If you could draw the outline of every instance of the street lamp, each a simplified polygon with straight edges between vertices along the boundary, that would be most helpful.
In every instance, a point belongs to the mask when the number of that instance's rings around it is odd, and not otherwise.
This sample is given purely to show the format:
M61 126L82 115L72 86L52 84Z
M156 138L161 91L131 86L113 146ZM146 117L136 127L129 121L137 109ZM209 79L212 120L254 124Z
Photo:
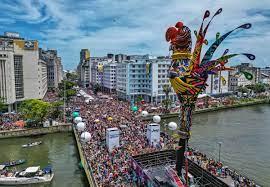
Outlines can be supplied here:
M221 146L222 142L218 142L217 144L219 145L219 163L220 161L220 156Z

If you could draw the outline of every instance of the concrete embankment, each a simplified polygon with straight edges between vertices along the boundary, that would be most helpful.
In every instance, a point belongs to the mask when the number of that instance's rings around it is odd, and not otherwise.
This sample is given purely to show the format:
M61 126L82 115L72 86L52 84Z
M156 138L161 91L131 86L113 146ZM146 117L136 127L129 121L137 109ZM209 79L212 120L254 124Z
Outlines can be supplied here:
M75 128L73 128L74 135L77 143L77 146L81 161L83 167L87 177L89 184L90 187L96 187L98 186L93 175L93 173L91 167L87 162L87 161L83 152L83 148L80 141L77 133Z
M264 99L264 100L251 101L251 102L240 103L228 106L221 106L209 108L196 110L192 113L194 114L198 114L202 113L218 111L223 110L237 108L242 107L255 105L262 104L268 104L270 103L268 99ZM152 117L155 115L160 115L160 116L162 119L178 117L179 115L178 111L177 113L158 114L151 114L144 118L144 120L152 120Z
M39 128L30 128L14 130L4 131L0 131L0 139L5 138L12 138L19 137L32 136L45 134L61 132L67 132L72 131L72 127L71 124L59 124L61 125L47 127Z

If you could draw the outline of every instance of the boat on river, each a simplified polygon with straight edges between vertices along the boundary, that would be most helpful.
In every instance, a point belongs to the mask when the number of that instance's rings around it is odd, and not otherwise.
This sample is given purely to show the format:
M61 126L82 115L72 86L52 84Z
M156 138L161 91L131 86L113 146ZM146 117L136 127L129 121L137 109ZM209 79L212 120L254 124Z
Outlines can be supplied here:
M3 163L0 164L0 165L4 165L6 167L10 167L22 164L23 164L27 161L24 159L19 159L21 160L10 161Z
M23 148L31 147L36 146L42 144L42 141L37 141L39 142L34 142L22 145Z
M49 166L41 170L40 167L41 166L35 166L33 167L29 167L24 170L20 171L12 172L6 171L2 171L0 174L0 185L20 185L27 184L46 183L51 182L54 176L54 173L52 172L52 168Z

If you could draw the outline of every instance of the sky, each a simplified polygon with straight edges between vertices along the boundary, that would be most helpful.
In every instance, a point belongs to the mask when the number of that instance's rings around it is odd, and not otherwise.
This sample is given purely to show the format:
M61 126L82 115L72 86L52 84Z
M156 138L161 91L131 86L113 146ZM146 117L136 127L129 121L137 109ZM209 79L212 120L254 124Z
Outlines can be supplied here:
M185 0L75 0L0 0L1 4L0 9L0 34L6 31L19 32L21 37L38 40L41 48L48 49L57 49L65 69L74 69L78 65L80 49L87 48L90 50L91 56L106 56L107 53L142 54L148 54L156 56L163 56L169 54L169 45L165 40L165 33L168 27L174 26L176 22L181 21L192 30L198 30L205 10L210 10L212 16L218 8L223 8L223 12L213 20L206 37L211 45L214 40L217 32L224 33L244 23L252 23L251 29L235 33L223 42L221 47L217 50L216 55L220 55L227 48L233 53L245 52L256 55L256 60L251 62L256 66L270 66L270 52L269 48L270 40L270 0L264 0ZM231 60L229 65L233 65L249 61L241 56ZM193 36L193 44L196 42ZM208 48L205 45L203 51Z

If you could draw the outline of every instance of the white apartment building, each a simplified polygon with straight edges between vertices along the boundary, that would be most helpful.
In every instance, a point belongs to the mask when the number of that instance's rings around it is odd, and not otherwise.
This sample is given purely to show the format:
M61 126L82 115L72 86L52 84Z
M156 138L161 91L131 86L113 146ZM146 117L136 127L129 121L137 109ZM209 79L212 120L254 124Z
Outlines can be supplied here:
M116 70L116 89L118 97L127 100L134 102L138 96L142 96L146 102L154 102L158 103L162 102L165 98L165 94L163 91L163 85L170 85L169 80L167 76L167 72L171 63L171 59L149 59L145 59L124 61L121 63L117 63ZM172 90L169 96L173 101L177 98L175 94Z
M8 110L11 111L16 110L17 106L17 103L26 99L42 99L44 95L43 84L41 80L42 76L39 72L39 69L42 65L39 64L39 58L38 41L32 40L27 40L20 38L18 33L5 33L5 35L0 37L0 97L3 98L5 103L8 104Z
M209 94L218 94L225 93L229 92L229 72L227 71L223 71L219 72L215 75L208 75L207 84L208 85L205 90L204 93Z
M110 92L110 93L115 91L116 89L116 63L107 63L103 65L103 86L106 91Z

